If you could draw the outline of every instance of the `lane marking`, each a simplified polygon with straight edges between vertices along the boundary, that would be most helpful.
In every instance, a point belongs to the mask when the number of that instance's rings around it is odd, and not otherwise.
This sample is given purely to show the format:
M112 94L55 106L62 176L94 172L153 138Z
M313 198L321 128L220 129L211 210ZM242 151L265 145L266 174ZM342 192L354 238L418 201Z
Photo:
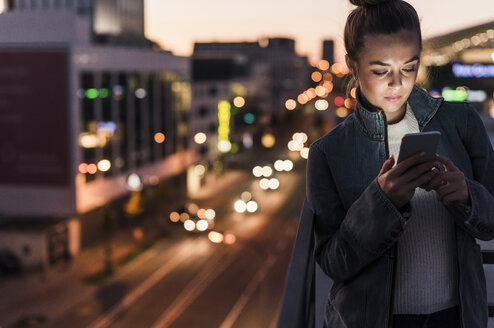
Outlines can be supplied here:
M161 267L127 295L123 299L104 314L91 323L87 328L104 328L109 326L113 322L145 293L152 287L162 279L171 271L188 258L187 255L189 255L192 250L192 245L184 245L180 251L169 261Z
M236 254L240 252L236 250L226 261L224 257L219 257L213 262L208 263L201 272L197 274L193 280L187 285L171 304L155 322L150 328L162 328L169 327L204 290L237 258Z
M246 288L228 314L220 326L220 328L231 328L244 308L252 297L257 288L265 278L270 269L276 261L277 259L274 254L270 254L263 264L261 268L251 280Z

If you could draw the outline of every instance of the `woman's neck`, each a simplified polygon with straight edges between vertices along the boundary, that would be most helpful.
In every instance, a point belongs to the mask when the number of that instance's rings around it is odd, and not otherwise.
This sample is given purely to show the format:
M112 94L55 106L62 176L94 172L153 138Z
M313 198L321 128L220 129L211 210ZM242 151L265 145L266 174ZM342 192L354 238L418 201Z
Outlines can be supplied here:
M392 113L388 113L384 112L386 119L386 123L389 124L393 124L398 122L402 120L405 115L406 111L406 101L400 108L398 111ZM362 105L368 110L374 112L381 111L382 109L373 105L361 94L360 93L359 98L359 99Z

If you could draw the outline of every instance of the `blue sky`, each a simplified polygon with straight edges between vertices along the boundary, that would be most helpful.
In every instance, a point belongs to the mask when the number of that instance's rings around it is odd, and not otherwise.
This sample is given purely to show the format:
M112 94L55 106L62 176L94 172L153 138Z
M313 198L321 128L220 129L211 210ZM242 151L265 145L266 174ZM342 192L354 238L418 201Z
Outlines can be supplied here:
M263 37L274 37L279 36L295 38L297 42L297 53L307 55L313 60L320 59L321 43L324 38L331 38L336 41L337 58L341 58L342 52L341 41L344 24L348 13L353 7L348 0L251 0L247 1L217 0L145 0L146 10L146 35L178 55L190 55L194 41L208 42L213 41L253 41ZM410 0L422 19L422 30L425 38L454 30L487 22L494 21L494 1L488 0Z

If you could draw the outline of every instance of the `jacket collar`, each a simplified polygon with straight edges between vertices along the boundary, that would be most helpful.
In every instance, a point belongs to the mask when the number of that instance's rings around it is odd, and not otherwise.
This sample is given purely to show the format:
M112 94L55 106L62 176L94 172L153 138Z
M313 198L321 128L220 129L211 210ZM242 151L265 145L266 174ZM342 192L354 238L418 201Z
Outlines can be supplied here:
M360 100L360 90L357 88L357 100L355 110L355 115L356 121L362 130L369 138L377 140L385 140L385 134L386 124L384 112L382 110L376 111L370 111L363 106ZM416 86L415 85L408 99L409 103L418 123L421 132L425 126L432 118L436 113L444 98L436 98L431 96L424 90Z

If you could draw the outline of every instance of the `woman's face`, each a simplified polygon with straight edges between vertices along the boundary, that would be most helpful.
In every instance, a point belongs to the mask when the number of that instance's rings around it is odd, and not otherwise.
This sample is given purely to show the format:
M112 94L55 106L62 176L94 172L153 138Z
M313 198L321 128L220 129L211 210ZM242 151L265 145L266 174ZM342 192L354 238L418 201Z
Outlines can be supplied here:
M398 33L389 35L383 34L364 36L364 46L355 62L347 57L347 64L358 81L361 94L369 104L383 110L388 123L394 123L401 120L406 110L406 102L416 82L420 54L419 39L416 31L404 30Z

